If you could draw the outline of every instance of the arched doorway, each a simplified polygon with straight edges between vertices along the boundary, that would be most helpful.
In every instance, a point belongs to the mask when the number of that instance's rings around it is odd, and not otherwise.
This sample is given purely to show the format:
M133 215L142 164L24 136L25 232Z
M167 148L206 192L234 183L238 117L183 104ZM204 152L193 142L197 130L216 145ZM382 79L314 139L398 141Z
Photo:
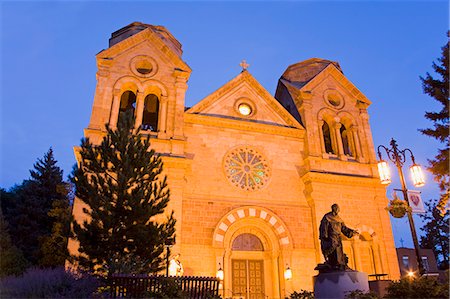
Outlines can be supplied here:
M232 243L233 258L231 261L232 283L232 289L233 297L257 299L265 299L264 272L264 248L260 239L252 233L244 233L237 236Z
M290 235L284 223L272 212L265 208L249 206L235 209L226 214L217 225L213 238L213 246L216 250L216 263L223 265L224 274L223 289L223 298L240 298L244 299L255 298L282 298L281 290L284 290L283 267L290 259L292 244Z

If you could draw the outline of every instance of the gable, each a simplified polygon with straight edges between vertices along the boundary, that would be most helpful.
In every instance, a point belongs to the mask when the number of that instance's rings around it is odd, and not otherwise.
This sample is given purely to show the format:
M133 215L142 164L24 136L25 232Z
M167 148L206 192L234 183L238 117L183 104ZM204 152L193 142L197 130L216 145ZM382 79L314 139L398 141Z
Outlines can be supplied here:
M339 88L343 92L347 93L351 98L355 98L357 102L362 102L370 106L371 102L350 80L345 77L341 71L336 68L333 64L329 64L328 66L313 78L299 90L303 91L311 91L315 89L319 86L324 84L328 84L328 88Z
M195 114L206 115L214 117L234 119L249 122L289 127L298 128L303 128L293 116L273 97L264 89L248 71L244 70L239 75L186 111L189 114ZM251 110L250 115L244 115L240 112L240 108L246 108L247 105Z
M108 49L104 50L97 54L97 61L110 61L116 59L122 55L126 55L126 53L133 52L135 51L137 47L142 47L143 44L150 44L160 55L164 56L166 61L171 62L175 68L191 72L190 68L181 58L181 52L174 47L172 42L170 43L159 33L152 27L149 27L125 39L111 45Z

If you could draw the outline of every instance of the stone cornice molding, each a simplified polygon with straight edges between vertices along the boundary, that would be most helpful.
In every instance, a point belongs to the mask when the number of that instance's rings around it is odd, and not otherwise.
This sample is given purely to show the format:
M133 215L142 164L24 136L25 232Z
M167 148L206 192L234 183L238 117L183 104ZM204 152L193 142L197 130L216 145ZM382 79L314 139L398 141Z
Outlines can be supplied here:
M318 182L323 183L330 183L346 185L361 186L365 186L378 187L384 189L385 187L381 185L378 178L367 176L359 176L351 174L341 173L329 172L318 170L313 169L304 174L302 178L305 184Z
M234 129L244 131L254 132L277 135L290 137L297 138L304 138L305 134L305 130L297 128L292 128L274 125L252 122L248 120L241 120L224 118L216 116L197 114L185 113L184 117L185 123L199 124L209 126L217 127Z

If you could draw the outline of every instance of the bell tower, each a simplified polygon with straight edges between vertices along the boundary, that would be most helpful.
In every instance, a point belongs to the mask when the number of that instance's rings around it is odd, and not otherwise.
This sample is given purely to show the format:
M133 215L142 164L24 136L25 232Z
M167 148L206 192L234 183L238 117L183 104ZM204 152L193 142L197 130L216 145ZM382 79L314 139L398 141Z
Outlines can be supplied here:
M92 112L89 124L85 131L85 136L90 138L94 143L99 143L104 134L106 123L115 128L119 119L125 111L132 110L135 117L135 128L155 139L153 143L157 151L169 154L183 155L183 142L185 138L183 130L184 120L185 93L187 89L187 82L191 73L191 69L182 59L182 46L165 27L134 22L113 33L109 41L109 48L101 51L96 56L98 70L96 75L97 83Z
M307 130L307 144L305 150L311 165L320 160L321 167L334 163L326 163L330 161L343 161L367 164L375 164L376 160L370 127L368 120L367 108L371 103L343 74L342 70L337 62L316 58L312 58L288 67L279 80L275 97Z

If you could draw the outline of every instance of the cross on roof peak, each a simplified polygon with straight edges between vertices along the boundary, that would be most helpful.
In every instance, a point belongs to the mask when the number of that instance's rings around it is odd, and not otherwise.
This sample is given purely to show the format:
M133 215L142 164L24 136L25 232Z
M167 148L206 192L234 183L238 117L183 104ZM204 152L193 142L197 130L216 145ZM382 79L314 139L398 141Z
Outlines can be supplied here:
M241 65L243 71L246 70L247 70L247 69L250 65L245 61L247 60L242 60L240 64L240 67Z

